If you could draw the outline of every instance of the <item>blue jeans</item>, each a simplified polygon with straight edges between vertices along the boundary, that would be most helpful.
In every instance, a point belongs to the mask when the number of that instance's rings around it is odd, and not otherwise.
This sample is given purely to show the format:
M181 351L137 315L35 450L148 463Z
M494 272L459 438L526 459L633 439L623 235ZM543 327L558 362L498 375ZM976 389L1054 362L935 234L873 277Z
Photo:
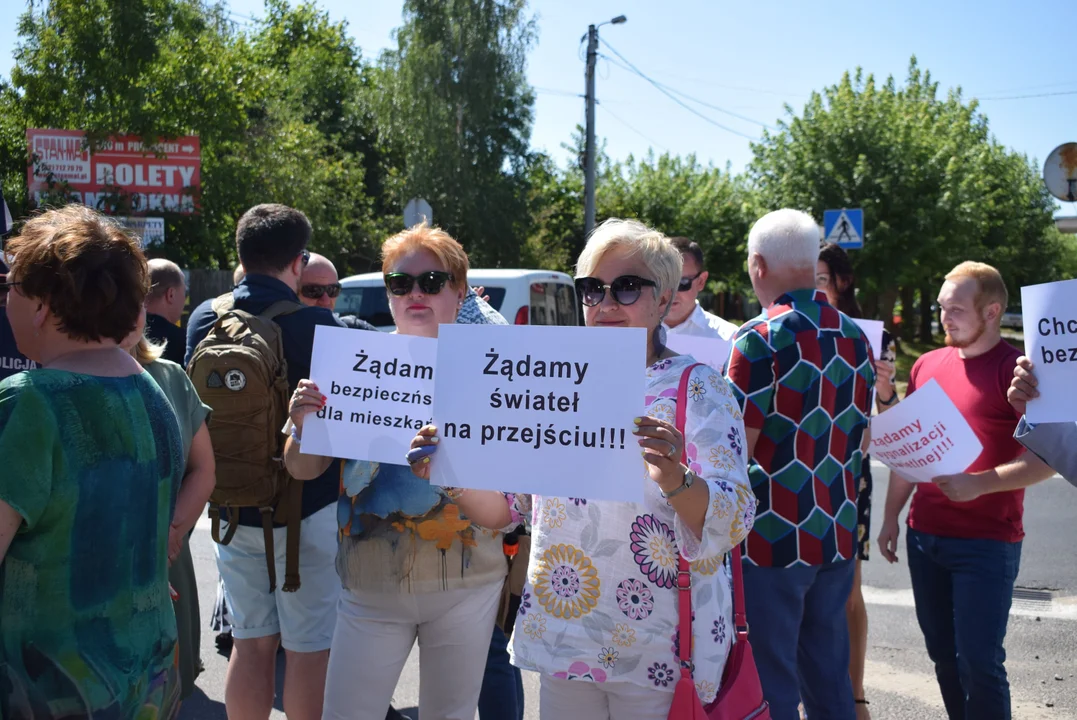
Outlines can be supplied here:
M508 638L501 628L495 625L492 636L478 704L478 708L480 720L523 720L524 712L524 692L521 671L510 664L510 658L507 650Z
M1015 580L1019 572L1021 544L1000 541L938 537L909 529L907 535L908 561L918 620L929 656L933 662L944 703L950 720L1009 720L1011 716L1010 690L1005 667L1004 642Z
M802 700L808 717L832 720L852 720L856 717L853 693L848 669L850 652L845 607L854 579L854 559L821 566L782 568L759 567L744 563L743 571L747 618L750 626L750 639L764 694L770 704L772 720L799 720L798 705Z

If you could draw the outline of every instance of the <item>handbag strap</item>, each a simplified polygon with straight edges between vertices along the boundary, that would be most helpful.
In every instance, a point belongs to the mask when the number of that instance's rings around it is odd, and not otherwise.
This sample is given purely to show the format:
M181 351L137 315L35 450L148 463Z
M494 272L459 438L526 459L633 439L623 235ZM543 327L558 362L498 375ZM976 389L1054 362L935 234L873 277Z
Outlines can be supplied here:
M692 627L691 574L690 565L678 549L677 555L678 563L677 585L678 593L678 611L679 615L678 630L679 643L678 653L682 677L691 679L693 670L691 661ZM703 363L695 363L684 370L680 379L677 393L675 423L679 432L684 436L686 420L687 390L692 371ZM682 461L688 467L687 442L682 450Z
M689 563L678 550L678 575L677 579L678 599L678 622L679 644L678 653L682 677L692 678L691 652L692 632L691 570ZM739 544L732 549L730 556L732 578L735 642L746 642L748 634L748 626L746 617L741 558L741 550ZM692 370L703 363L697 363L687 368L681 376L677 394L675 423L678 430L684 435L686 420L687 390ZM685 446L681 461L688 465L687 450Z

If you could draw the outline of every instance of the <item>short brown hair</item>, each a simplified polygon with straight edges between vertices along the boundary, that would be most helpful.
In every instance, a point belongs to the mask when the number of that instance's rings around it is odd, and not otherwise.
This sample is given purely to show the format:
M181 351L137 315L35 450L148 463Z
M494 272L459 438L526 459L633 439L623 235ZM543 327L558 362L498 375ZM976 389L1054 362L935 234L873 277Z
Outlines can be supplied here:
M1008 291L1000 272L994 267L984 263L972 261L965 261L953 268L944 278L948 281L953 281L965 278L973 278L977 283L976 307L980 311L990 303L998 303L1001 308L1001 312L1005 312L1008 305Z
M149 281L147 262L137 240L113 222L87 207L75 204L47 211L26 222L19 236L8 242L6 250L13 255L12 274L20 284L20 294L44 301L59 321L59 329L73 339L94 342L107 338L121 343L135 328L148 291Z
M299 210L280 204L256 205L243 214L237 225L236 237L237 249L241 264L249 274L271 274L283 272L306 248L312 235L312 227L306 215Z
M674 247L683 255L689 255L695 260L701 271L706 270L704 254L700 245L689 238L681 236L676 236L668 238Z
M460 244L442 229L421 223L394 235L385 241L382 247L382 273L389 273L393 267L405 254L416 251L425 250L434 255L451 275L450 286L457 290L466 287L469 264L468 256Z

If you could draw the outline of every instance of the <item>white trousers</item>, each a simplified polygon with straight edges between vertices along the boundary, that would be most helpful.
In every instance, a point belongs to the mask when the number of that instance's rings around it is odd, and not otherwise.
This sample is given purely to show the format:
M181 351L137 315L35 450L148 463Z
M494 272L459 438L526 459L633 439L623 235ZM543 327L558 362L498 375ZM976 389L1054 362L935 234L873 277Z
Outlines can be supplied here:
M674 693L645 688L631 683L621 682L594 683L590 681L561 679L543 674L540 680L540 720L667 720L672 703Z
M416 639L420 649L420 687L419 712L423 720L474 720L502 586L501 582L483 587L421 594L353 592L342 590L330 654L324 701L323 720L384 720L401 673Z

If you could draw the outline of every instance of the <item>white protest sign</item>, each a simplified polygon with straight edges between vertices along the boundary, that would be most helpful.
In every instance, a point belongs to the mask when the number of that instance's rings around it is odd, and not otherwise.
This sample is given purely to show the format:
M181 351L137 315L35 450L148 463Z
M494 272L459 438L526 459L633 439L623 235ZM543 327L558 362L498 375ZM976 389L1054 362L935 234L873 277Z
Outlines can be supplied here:
M327 400L325 408L306 417L303 425L301 449L303 453L403 465L412 439L423 426L431 422L437 341L429 338L365 331L337 327L317 326L315 333L310 376Z
M974 432L936 380L931 379L895 407L872 418L870 455L913 482L930 482L934 477L964 472L981 454L983 447Z
M438 379L433 413L441 439L431 466L431 481L436 485L642 503L647 475L636 437L632 434L633 420L644 411L646 332L642 329L532 326L441 325L437 350Z
M873 352L873 356L876 361L881 358L883 350L882 346L884 327L884 322L882 321L854 318L853 320L865 334L869 341Z
M719 372L723 373L727 364L732 346L732 341L717 337L697 336L681 334L667 333L666 344L669 348L682 355L689 355Z
M1029 423L1054 422L1068 422L1077 420L1077 403L1073 402L1077 389L1077 279L1024 287L1021 290L1025 354L1033 362L1040 395L1027 403L1026 416Z

